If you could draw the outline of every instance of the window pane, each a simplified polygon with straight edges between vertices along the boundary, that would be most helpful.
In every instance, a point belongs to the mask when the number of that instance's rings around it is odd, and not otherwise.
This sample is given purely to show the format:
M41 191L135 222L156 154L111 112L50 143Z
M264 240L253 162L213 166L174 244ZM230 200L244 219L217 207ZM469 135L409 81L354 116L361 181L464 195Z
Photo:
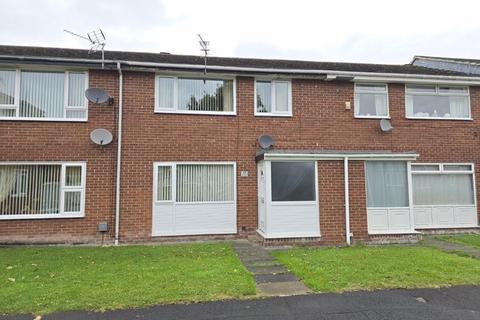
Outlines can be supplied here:
M174 104L174 79L172 78L165 78L159 77L158 80L158 107L162 109L172 109L175 107Z
M157 188L157 201L168 201L172 200L172 184L171 167L169 166L160 166L158 167Z
M256 84L257 106L257 112L262 113L269 113L272 111L271 100L271 82L259 81L257 81Z
M234 171L232 165L183 165L179 164L176 171L177 175L176 198L176 202L201 202L224 201L234 201Z
M315 188L315 162L272 162L271 165L272 201L316 201Z
M201 111L210 111L224 112L233 111L233 80L214 80L192 79L178 79L178 109L182 110Z
M468 97L463 97L431 95L407 95L407 109L408 115L418 117L448 118L468 118L469 116Z
M443 167L445 171L471 171L472 169L471 165L444 165Z
M469 205L474 204L474 199L472 178L472 174L424 174L420 175L412 175L413 191L413 199L414 205Z
M60 213L59 206L60 182L61 172L61 165L2 165L0 168L0 215L48 214L56 214Z
M82 182L81 180L82 176L82 167L80 166L68 166L66 167L65 178L65 186L69 187L70 186L81 186Z
M80 212L81 208L81 191L67 191L65 192L64 203L64 212L68 213L73 212Z
M356 93L357 98L356 100L358 104L357 109L357 115L362 116L388 116L387 109L387 95L385 94L360 93Z
M15 103L14 99L15 95L15 89L16 71L12 70L0 70L0 105L14 105Z
M468 89L465 87L448 87L440 86L439 89L439 93L444 94L468 94Z
M289 97L288 83L286 82L276 82L275 85L275 111L280 112L288 112L288 95Z
M416 85L418 86L407 86L406 88L407 92L412 93L423 93L436 94L436 87L434 86L420 85Z
M8 109L0 108L0 117L14 117L16 113L15 109Z
M85 107L85 85L86 77L85 73L69 73L68 79L69 83L68 91L68 106L77 106Z
M86 119L87 115L87 111L85 110L66 110L66 118L69 119Z
M355 86L355 90L361 92L385 92L386 94L386 85L367 84L356 84Z
M63 118L64 102L64 73L54 72L25 72L21 72L21 91L20 114L21 117L54 118Z
M439 165L418 165L416 164L411 166L412 171L439 171Z
M367 207L408 207L408 201L407 170L405 162L387 161L370 161L366 163L367 195Z

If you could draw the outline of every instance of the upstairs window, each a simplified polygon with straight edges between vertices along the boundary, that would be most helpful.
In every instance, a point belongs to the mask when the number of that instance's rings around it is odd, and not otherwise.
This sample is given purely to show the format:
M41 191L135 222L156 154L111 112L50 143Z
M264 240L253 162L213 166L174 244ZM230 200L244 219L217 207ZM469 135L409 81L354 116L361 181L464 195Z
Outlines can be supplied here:
M87 86L87 74L84 72L62 72L14 70L0 70L0 119L45 120L58 120L85 121L87 118L87 102L84 94Z
M290 81L280 80L267 81L257 80L255 84L255 115L262 116L292 116L291 95L291 85Z
M406 113L408 118L429 119L455 119L459 120L471 118L469 100L469 91L468 87L449 86L439 85L406 85Z
M155 108L156 112L187 113L210 114L235 114L234 87L234 81L223 79L204 79L158 76L156 79L156 87Z
M388 89L386 84L364 84L356 83L355 86L355 98L354 96L355 117L364 118L389 118L388 95Z

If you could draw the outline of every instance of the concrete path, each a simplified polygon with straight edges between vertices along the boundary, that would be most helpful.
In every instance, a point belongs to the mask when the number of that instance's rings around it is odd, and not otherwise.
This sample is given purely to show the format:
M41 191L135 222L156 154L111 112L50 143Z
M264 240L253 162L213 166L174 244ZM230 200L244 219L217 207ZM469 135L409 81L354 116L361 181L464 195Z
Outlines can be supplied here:
M435 247L443 251L454 253L458 253L470 256L475 258L480 259L480 249L475 248L455 243L439 240L432 236L424 237L424 243L429 246ZM480 302L480 296L479 299Z
M292 274L274 258L270 254L266 249L259 245L248 241L237 241L232 244L239 258L248 270L254 275L257 288L257 293L263 296L285 296L306 294L312 292L301 281Z
M72 312L62 313L46 316L41 320L128 320L132 319L151 320L224 320L228 319L243 320L393 320L480 320L480 286L464 286L441 289L390 290L367 292L359 292L340 294L324 294L269 298L265 299L234 301L236 300L184 305L163 305L142 309L111 311L103 313L83 312ZM3 319L14 320L33 320L32 316L3 317Z

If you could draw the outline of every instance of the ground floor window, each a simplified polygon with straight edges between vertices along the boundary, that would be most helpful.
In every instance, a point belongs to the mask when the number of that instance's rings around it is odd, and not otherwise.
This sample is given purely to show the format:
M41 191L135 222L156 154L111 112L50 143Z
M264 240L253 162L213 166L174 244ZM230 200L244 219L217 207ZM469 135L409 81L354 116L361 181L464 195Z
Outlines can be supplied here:
M84 216L85 190L85 163L9 163L0 165L0 219L21 219L44 218L77 217Z
M207 234L227 234L236 233L236 172L235 163L231 162L191 163L180 162L176 163L159 162L154 164L153 211L152 236L192 235Z
M438 164L411 164L413 206L415 227L419 229L427 228L450 228L473 227L478 226L475 196L474 169L472 164L461 164L442 163Z
M157 176L158 181L157 188L157 201L173 201L181 203L210 202L234 201L234 178L233 165L229 164L166 164L164 165L159 165Z
M428 165L412 165L413 201L414 205L474 205L474 198L473 171L471 165L432 164Z

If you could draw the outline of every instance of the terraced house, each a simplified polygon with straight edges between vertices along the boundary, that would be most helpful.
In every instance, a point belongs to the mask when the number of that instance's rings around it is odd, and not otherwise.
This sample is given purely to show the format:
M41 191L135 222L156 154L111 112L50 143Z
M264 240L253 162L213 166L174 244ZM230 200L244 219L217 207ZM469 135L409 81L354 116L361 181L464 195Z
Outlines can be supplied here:
M144 242L191 238L215 238L256 236L267 241L279 239L299 239L331 244L391 240L413 239L426 232L478 230L476 167L480 160L480 75L415 65L385 65L209 57L205 68L203 57L168 54L106 51L104 61L99 53L73 49L0 46L0 243ZM101 88L113 98L113 103L96 104L85 99L87 88ZM90 140L90 133L99 127L113 133L113 143L98 146ZM260 147L258 138L263 136L262 145L270 136L274 142Z

